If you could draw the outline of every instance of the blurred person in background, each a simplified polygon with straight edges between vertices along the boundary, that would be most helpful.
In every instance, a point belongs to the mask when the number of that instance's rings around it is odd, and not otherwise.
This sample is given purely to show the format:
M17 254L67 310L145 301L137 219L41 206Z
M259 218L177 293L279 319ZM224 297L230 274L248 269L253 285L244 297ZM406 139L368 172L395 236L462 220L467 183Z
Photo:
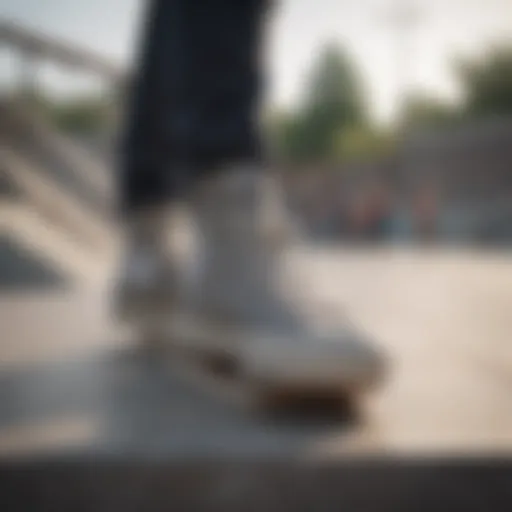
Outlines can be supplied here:
M419 239L424 241L431 240L436 236L438 229L438 209L439 211L438 199L435 187L430 184L426 184L421 187L416 196L414 202L414 211L416 226L416 231Z
M207 2L193 2L189 0L154 0L150 3L138 71L131 99L121 161L120 185L125 234L124 250L118 276L117 308L121 317L131 322L158 312L168 315L183 302L180 293L181 273L165 243L175 235L170 206L183 200L190 209L200 240L201 267L195 289L186 307L196 333L204 333L204 343L223 343L227 330L237 333L238 340L256 343L263 338L254 335L263 332L284 342L314 341L314 352L322 349L284 292L278 288L280 259L286 227L283 220L280 196L276 183L267 172L258 120L262 85L261 53L264 31L271 6L269 0L215 0ZM344 352L353 348L348 339L339 349Z

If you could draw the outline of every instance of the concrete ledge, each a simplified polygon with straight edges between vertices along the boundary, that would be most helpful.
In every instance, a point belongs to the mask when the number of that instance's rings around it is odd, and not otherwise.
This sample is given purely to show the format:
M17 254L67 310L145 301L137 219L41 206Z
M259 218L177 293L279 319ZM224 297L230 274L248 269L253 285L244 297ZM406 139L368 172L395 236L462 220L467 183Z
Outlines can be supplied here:
M426 511L441 510L473 512L510 510L512 499L510 493L512 462L493 459L479 460L446 460L412 461L386 460L346 461L342 463L298 463L291 461L272 461L209 460L165 462L157 464L130 461L114 464L98 462L53 464L47 463L22 465L0 469L0 490L7 510L27 510L136 511L167 510L190 511L198 510L279 512L293 510L316 511Z

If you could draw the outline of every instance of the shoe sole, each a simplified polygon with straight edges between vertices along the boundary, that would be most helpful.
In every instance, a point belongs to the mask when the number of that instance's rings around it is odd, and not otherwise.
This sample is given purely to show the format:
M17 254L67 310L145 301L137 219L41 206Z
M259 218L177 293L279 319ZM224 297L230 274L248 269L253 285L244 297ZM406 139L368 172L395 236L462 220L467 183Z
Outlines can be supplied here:
M313 412L316 408L338 410L344 414L349 410L356 410L359 398L381 386L385 380L389 370L387 362L380 354L375 359L374 368L358 378L334 379L330 382L300 379L288 380L280 379L275 373L273 378L259 376L248 370L247 361L234 350L239 344L235 343L233 335L226 337L225 347L212 347L203 342L187 343L183 336L177 343L178 335L175 331L172 335L167 333L166 338L171 346L203 373L215 379L224 381L224 385L238 387L243 386L251 397L251 402L257 409L273 413L298 409Z

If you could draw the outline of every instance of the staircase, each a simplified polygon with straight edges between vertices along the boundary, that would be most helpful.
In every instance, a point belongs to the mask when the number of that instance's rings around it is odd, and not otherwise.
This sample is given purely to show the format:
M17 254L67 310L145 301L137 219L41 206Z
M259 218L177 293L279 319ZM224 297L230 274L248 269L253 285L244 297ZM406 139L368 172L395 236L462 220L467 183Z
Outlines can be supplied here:
M82 149L77 143L53 130L34 114L15 105L4 103L0 105L0 241L0 264L7 260L0 273L0 287L13 286L17 281L24 287L31 283L37 287L41 283L84 283L103 275L115 245L116 231L111 212L113 204L111 174L107 164L93 154ZM15 278L23 273L22 268L27 269L24 279Z

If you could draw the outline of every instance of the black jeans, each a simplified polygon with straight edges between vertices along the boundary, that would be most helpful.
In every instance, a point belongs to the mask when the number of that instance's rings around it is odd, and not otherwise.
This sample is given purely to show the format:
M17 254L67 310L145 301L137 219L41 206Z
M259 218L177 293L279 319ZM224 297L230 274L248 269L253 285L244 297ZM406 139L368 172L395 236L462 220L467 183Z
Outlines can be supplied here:
M148 9L137 70L128 106L126 128L121 147L120 184L122 207L126 213L167 201L179 195L199 177L229 163L258 161L263 157L257 120L262 78L260 63L260 43L269 0L150 0Z

